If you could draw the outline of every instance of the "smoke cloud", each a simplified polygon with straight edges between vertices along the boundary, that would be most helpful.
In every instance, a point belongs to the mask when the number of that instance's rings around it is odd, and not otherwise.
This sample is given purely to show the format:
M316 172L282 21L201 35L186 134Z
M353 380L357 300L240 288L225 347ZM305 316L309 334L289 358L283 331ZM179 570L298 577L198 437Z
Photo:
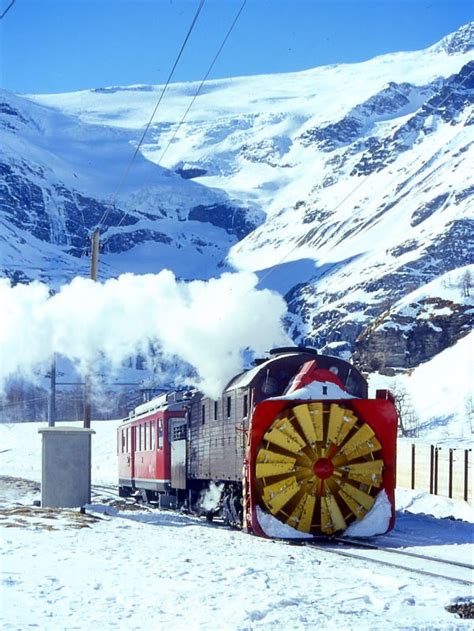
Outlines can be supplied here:
M193 367L198 376L196 385L210 397L217 397L230 378L242 369L242 352L248 348L259 354L276 345L286 344L290 341L283 329L282 321L287 306L279 294L266 290L257 290L257 276L247 272L227 274L209 281L179 282L169 270L140 276L128 274L100 283L78 277L52 296L47 286L38 282L12 287L8 279L0 279L0 391L8 378L16 375L31 379L35 371L49 364L52 353L56 352L72 360L81 373L90 365L105 359L115 371L126 359L139 353L147 356L151 344L157 345L166 359L177 358Z

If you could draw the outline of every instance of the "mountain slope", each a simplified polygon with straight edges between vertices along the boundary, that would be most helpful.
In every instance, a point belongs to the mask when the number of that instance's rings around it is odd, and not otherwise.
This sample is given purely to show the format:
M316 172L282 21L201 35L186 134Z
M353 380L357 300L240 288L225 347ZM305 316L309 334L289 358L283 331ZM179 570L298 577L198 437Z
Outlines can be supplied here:
M471 298L458 291L448 324L435 334L427 330L422 303L400 319L398 303L407 295L428 285L431 299L444 300L437 278L450 273L451 283L459 283L473 261L473 175L474 27L471 23L426 50L391 54L357 64L329 66L287 75L246 77L208 82L183 125L177 126L198 84L171 84L136 162L112 209L108 205L159 95L162 86L112 87L67 94L20 97L3 93L1 115L7 140L0 153L4 177L0 186L2 257L3 272L12 275L22 256L25 278L43 275L58 282L54 268L85 269L81 258L89 232L107 212L104 235L109 250L102 257L105 276L122 270L155 271L167 266L183 277L207 278L228 267L258 271L262 285L285 293L289 307L288 326L293 339L335 353L355 353L363 365L389 372L425 361L464 335L472 324ZM41 269L27 274L25 261ZM396 333L386 335L387 323Z
M262 218L257 211L251 212L235 203L224 193L185 179L154 164L138 154L130 175L118 191L118 175L124 172L131 158L133 136L128 131L84 124L75 119L29 100L1 91L0 96L0 124L3 140L0 150L0 181L2 261L4 272L8 274L16 263L23 263L25 279L35 277L34 267L54 284L56 267L66 268L68 274L81 273L84 266L80 258L87 246L90 232L100 222L112 262L114 253L140 249L142 253L153 244L155 260L148 261L148 271L157 271L168 264L170 258L178 259L174 268L179 275L207 278L215 273L217 264L224 258L230 246L255 227ZM137 251L128 261L142 258ZM177 249L184 253L179 259L174 255ZM114 275L114 271L105 269L107 275Z

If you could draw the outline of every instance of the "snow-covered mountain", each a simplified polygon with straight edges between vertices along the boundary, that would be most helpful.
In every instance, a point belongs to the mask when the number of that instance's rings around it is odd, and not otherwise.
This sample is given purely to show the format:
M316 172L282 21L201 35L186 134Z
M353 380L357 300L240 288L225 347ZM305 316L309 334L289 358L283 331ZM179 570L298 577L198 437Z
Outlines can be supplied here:
M305 342L335 354L354 352L364 366L384 371L414 366L436 355L470 330L473 312L468 267L473 261L474 26L473 22L426 50L385 55L362 63L328 66L291 74L236 78L207 82L182 126L178 125L198 86L197 82L170 85L149 132L124 184L120 183L163 86L108 87L68 94L21 96L0 92L0 119L2 142L0 149L0 271L18 281L41 277L56 285L78 273L87 273L87 259L81 255L87 247L89 231L105 217L101 230L106 247L100 269L104 278L125 271L157 271L166 266L183 278L208 278L230 267L258 271L262 285L285 293L289 308L288 327L295 342ZM449 299L442 292L450 285Z
M133 164L133 170L116 196L115 191L131 157L136 132L99 125L91 125L28 99L0 91L0 125L2 132L2 144L0 149L1 265L4 273L19 281L40 277L55 284L87 269L87 262L82 258L87 247L91 230L101 222L109 256L105 258L104 277L117 274L110 266L119 252L121 270L157 271L165 267L172 267L178 275L191 278L212 276L228 249L263 220L262 213L244 207L234 201L223 191L200 185L149 161L139 154Z

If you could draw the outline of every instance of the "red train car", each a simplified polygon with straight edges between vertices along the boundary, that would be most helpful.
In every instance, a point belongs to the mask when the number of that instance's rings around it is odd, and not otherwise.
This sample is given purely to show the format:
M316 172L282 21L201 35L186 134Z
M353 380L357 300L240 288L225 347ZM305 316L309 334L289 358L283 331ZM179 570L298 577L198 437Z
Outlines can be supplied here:
M169 497L179 498L179 491L186 488L186 417L184 405L185 398L182 393L167 393L159 396L135 408L119 427L117 434L117 443L119 478L119 492L121 496L127 496L138 490L145 501L158 500L167 497L167 505L171 504Z

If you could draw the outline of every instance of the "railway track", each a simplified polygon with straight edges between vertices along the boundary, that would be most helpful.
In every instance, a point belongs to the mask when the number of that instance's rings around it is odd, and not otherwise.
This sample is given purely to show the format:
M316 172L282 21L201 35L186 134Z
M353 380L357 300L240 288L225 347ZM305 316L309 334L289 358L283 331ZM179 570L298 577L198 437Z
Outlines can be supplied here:
M415 573L458 582L470 586L474 586L474 565L453 560L443 559L409 551L379 546L373 543L350 539L338 538L327 543L317 542L306 542L305 545L317 548L326 552L358 560L365 561L396 568Z
M454 560L443 559L407 550L385 546L381 546L371 542L358 539L336 537L329 540L319 540L311 542L304 540L288 540L287 543L300 544L313 548L317 548L325 552L361 561L365 561L396 568L415 573L457 582L470 586L474 586L474 565ZM92 490L95 495L99 496L107 494L116 499L121 499L117 491L117 487L113 485L92 485ZM148 509L157 507L143 504L144 508ZM402 541L396 542L403 545ZM411 545L408 541L406 545Z
M121 499L118 492L116 485L103 485L91 484L91 491L93 495L100 496L107 494L114 498Z

